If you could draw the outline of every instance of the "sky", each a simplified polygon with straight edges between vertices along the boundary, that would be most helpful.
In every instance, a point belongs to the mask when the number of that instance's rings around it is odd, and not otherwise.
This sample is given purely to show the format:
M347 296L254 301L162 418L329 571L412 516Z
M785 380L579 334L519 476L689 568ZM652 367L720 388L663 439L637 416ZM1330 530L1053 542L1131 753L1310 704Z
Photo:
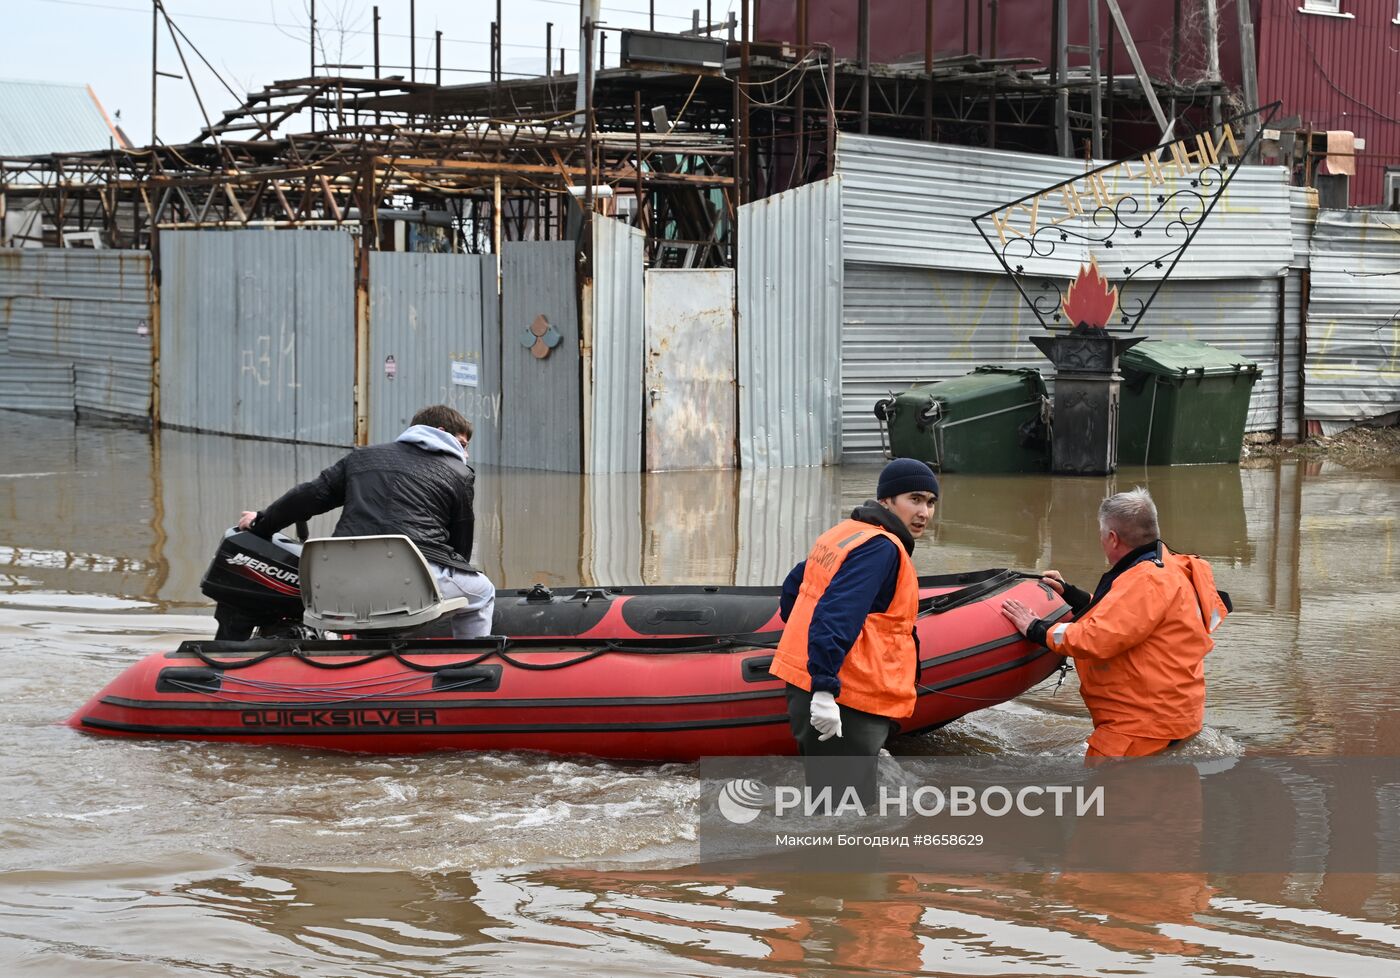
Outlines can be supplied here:
M0 78L88 84L133 142L147 145L151 135L151 56L152 0L0 0L6 26L4 45L0 47ZM167 13L223 80L186 46L185 59L212 121L272 80L304 77L309 69L308 0L163 0ZM417 60L420 80L432 80L434 31L443 31L443 84L487 80L490 63L490 22L495 14L496 0L416 0ZM504 72L542 74L547 22L554 22L554 63L559 46L566 46L566 70L576 71L578 0L503 0ZM317 0L318 40L326 55L317 62L372 65L372 0ZM204 122L188 79L158 79L157 134L164 143L192 141ZM410 0L380 0L381 64L397 66L382 73L408 75ZM648 0L603 0L602 21L605 28L648 27ZM686 30L697 7L704 19L705 0L655 0L657 30ZM183 76L187 73L162 21L157 52L159 69ZM710 0L715 22L723 21L738 0ZM617 39L608 37L606 64L616 64ZM372 71L341 70L344 75L372 75Z

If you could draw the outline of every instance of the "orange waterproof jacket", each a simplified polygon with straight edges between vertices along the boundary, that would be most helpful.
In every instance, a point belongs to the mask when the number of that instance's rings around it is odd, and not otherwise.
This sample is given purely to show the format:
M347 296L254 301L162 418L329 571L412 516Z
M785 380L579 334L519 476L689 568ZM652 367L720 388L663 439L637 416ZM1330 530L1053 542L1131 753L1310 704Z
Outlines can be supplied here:
M1045 633L1046 645L1056 653L1074 658L1083 697L1097 730L1103 726L1128 737L1178 739L1196 734L1203 724L1205 692L1203 658L1213 647L1212 633L1226 615L1226 607L1216 589L1210 563L1196 556L1172 554L1163 545L1153 558L1139 560L1116 577L1108 591L1076 621L1051 625Z
M876 536L885 536L895 543L901 559L893 598L886 612L868 614L857 639L845 657L838 674L841 690L836 702L854 709L896 719L912 716L916 702L917 649L913 635L918 609L918 579L908 552L895 534L875 525L848 518L819 537L807 559L802 584L770 668L771 674L807 691L812 687L808 664L808 632L816 606L847 556L862 544Z

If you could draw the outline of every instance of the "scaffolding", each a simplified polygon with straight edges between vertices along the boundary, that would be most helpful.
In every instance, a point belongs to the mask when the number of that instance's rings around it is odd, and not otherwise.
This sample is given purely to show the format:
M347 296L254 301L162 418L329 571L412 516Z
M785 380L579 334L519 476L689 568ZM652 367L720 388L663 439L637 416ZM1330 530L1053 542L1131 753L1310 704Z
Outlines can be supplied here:
M843 131L1065 155L1098 155L1126 139L1156 141L1164 101L1184 115L1218 105L1230 93L1218 82L1185 84L1120 73L1112 62L1113 28L1108 26L1108 65L1070 71L1060 56L1048 67L1033 59L968 53L935 59L930 26L921 63L871 64L867 26L856 59L837 59L830 44L810 42L800 21L797 43L755 43L745 2L737 40L734 19L685 32L710 37L729 32L722 68L630 64L606 68L606 34L592 65L594 27L586 21L582 73L506 79L499 68L500 24L492 23L492 76L488 82L453 86L427 82L388 77L320 75L274 82L226 112L189 143L0 159L0 214L11 211L8 246L71 246L84 240L110 248L157 248L158 230L204 228L339 228L359 234L362 248L497 252L507 240L586 240L582 230L595 212L619 217L644 232L647 264L660 267L732 266L738 205L822 178L834 171L837 134Z

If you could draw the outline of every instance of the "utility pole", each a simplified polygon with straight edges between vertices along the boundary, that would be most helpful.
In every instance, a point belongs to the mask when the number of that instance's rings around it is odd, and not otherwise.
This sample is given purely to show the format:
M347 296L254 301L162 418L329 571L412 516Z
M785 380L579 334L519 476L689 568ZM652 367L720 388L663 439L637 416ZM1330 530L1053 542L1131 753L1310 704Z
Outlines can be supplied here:
M1088 16L1090 70L1091 82L1090 98L1091 102L1091 152L1096 161L1104 158L1102 131L1102 94L1100 88L1100 45L1099 0L1088 0L1089 7Z
M575 125L581 129L587 125L586 104L591 98L592 76L592 67L595 63L592 49L593 37L593 25L597 23L601 14L601 0L580 0L580 64L575 103ZM563 73L561 51L561 74Z
M152 0L152 34L151 57L151 134L150 145L155 146L157 139L157 131L156 127L157 113L158 55L158 30L159 0Z

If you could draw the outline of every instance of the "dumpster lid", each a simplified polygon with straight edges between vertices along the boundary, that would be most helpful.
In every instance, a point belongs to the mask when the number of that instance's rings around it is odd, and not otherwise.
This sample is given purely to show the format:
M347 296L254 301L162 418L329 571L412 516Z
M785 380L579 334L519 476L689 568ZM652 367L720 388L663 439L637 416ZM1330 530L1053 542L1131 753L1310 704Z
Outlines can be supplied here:
M1213 376L1259 373L1256 362L1242 355L1195 341L1161 341L1147 340L1136 345L1123 353L1120 362L1122 369L1168 377L1195 376Z
M1043 379L1038 369L1033 367L1005 367L997 365L983 365L977 367L970 373L957 377L929 383L915 383L905 394L926 394L941 400L958 399L1023 388L1041 395L1045 389Z

